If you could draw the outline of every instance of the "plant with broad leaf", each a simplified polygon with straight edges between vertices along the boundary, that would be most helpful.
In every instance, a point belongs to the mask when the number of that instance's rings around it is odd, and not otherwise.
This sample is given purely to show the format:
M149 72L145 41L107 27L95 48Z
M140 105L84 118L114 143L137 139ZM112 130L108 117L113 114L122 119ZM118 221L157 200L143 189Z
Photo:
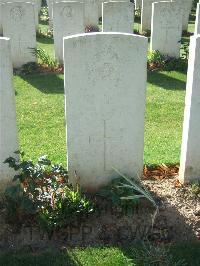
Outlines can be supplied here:
M17 172L13 179L14 184L6 189L5 194L5 201L7 208L7 212L9 220L10 221L16 218L23 223L24 217L34 217L41 226L49 232L56 228L64 227L66 224L70 223L73 219L82 215L86 215L93 211L93 206L83 193L82 193L78 184L75 188L69 183L68 174L64 167L61 164L53 165L49 159L45 156L40 157L36 163L30 160L23 160L23 153L21 153L22 161L18 161L12 157L7 158L4 163L6 163Z
M102 189L99 194L108 198L111 199L114 204L117 204L122 206L130 206L136 203L141 199L145 199L151 203L155 209L155 211L152 217L152 226L154 223L155 219L158 212L158 207L156 201L148 190L143 184L142 186L140 179L136 177L132 178L126 176L116 169L114 168L115 172L117 173L118 177L112 181L110 186Z

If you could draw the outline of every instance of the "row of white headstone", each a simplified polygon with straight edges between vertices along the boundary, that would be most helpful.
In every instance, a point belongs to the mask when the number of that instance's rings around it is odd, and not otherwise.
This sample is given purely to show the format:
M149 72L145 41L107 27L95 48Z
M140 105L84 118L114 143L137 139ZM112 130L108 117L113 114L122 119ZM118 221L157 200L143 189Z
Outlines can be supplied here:
M152 3L156 2L160 2L163 0L134 0L136 8L140 8L142 12L141 13L141 32L151 30ZM101 5L104 2L113 2L115 1L97 0L85 0L81 1L83 2L85 6L85 10L87 21L87 23L96 25L98 23L98 19L102 16L102 12ZM189 17L192 6L193 0L168 0L176 3L177 7L182 15L182 30L187 30L188 26ZM63 2L63 0L47 0L49 11L50 23L52 26L53 14L53 5L56 3ZM123 0L123 2L129 2L131 1ZM69 0L65 0L65 2L67 1Z
M27 2L31 3L33 5L34 11L35 23L37 27L39 23L39 19L38 17L41 7L41 0L27 0L29 1L21 0L0 0L0 6L1 4L10 3L14 3L23 2L21 3ZM3 14L3 10L1 14L1 8L0 11L0 20L4 13ZM0 29L1 27L1 20L0 22Z
M181 40L183 25L183 7L181 10L179 5L175 2L165 1L151 3L152 10L151 23L151 35L150 50L158 50L161 54L173 57L180 57L180 52ZM84 22L84 3L76 2L62 2L56 2L52 4L53 14L54 41L55 47L55 55L59 62L63 63L63 37L78 33L82 33L86 30L83 28L87 25ZM133 3L121 1L113 1L111 2L106 2L102 3L102 31L107 32L118 32L133 33L134 13ZM97 26L98 24L98 18L96 22L92 22ZM191 6L187 10L191 11Z
M170 0L166 1L158 0L136 0L136 7L140 7L141 9L141 31L146 31L151 30L151 26L152 8L152 4L155 2L171 2L169 1L176 3L177 7L177 8L182 15L182 30L187 31L188 27L189 16L191 11L192 7L193 0Z
M119 33L93 33L72 36L64 38L65 83L67 130L67 146L69 175L73 178L75 172L81 179L81 184L89 189L94 189L108 182L115 174L114 167L123 173L132 176L141 174L143 165L144 117L146 81L146 70L147 38L131 34ZM199 91L200 77L200 35L196 35L191 38L185 113L181 157L180 179L186 181L200 177L199 159L200 155L200 138L199 134L200 122L199 115L200 109L199 105L200 97ZM18 146L17 141L16 114L14 100L14 93L12 85L12 65L10 39L0 38L0 139L1 143L0 150L0 178L2 182L12 176L10 170L3 163L6 157L13 155ZM197 10L197 17L199 20L199 4ZM200 25L198 20L195 25Z
M7 37L11 39L11 49L12 63L14 68L17 68L29 62L35 62L36 58L32 50L30 50L36 48L36 33L35 4L21 1L19 2L14 1L12 2L6 2L0 4L0 30L2 36ZM38 15L38 6L37 8L37 17Z
M144 124L146 81L146 57L148 46L147 38L131 34L121 33L93 33L69 36L64 39L65 79L65 105L67 125L67 154L69 175L72 181L75 174L80 177L81 185L90 191L95 190L108 183L116 174L114 168L129 176L141 176L143 165L144 135ZM181 157L180 180L185 182L200 178L200 104L200 35L194 35L191 39L186 98ZM6 38L0 38L0 142L0 176L1 186L14 175L3 162L8 156L16 156L13 152L18 149L15 102L12 81L12 66L10 40Z
M85 4L80 2L66 2L62 1L53 3L53 28L54 36L55 56L57 60L61 63L63 63L63 38L67 36L80 33L84 33L87 27L92 26L98 27L99 20L97 15L96 20L91 23L91 20L87 19L91 16L86 16L84 12L85 8ZM102 32L118 32L133 33L134 15L134 4L130 2L116 1L108 2L102 3Z
M34 11L36 12L35 5L37 8L37 18L38 16L38 5L36 5L36 0L32 0L35 4L15 1L11 2L7 2L0 5L1 20L0 23L0 31L2 30L2 35L11 39L12 60L14 68L20 67L28 62L33 62L37 60L30 48L36 48L36 24L34 24L35 15ZM174 57L180 57L180 43L182 32L182 9L180 10L176 2L163 1L151 4L152 10L151 36L150 49L153 50L159 50L162 54ZM90 14L93 9L90 2L87 2L87 9L90 5L91 12L87 12L88 15L85 14L85 3L65 1L58 2L52 3L52 8L54 32L55 56L60 63L63 63L63 37L79 33L85 33L85 27L91 23L98 25L98 15L92 22ZM121 1L114 1L112 2L102 3L102 30L105 32L121 32L132 33L133 31L134 15L134 7L131 2ZM197 24L196 29L198 31L198 22ZM197 16L197 23L199 19Z
M0 29L2 36L9 37L11 40L12 62L14 67L17 68L29 62L35 62L36 58L32 50L36 48L36 24L34 23L35 17L35 5L32 3L18 1L7 2L0 4L0 10L1 16L0 25ZM89 8L87 17L85 13L85 4L77 1L67 2L64 1L53 4L53 10L55 55L59 62L63 64L63 37L79 33L84 33L86 25L91 25L89 20L90 16ZM103 31L129 32L133 33L134 11L134 5L129 2L111 2L103 4ZM98 25L98 15L95 21L93 19L93 25Z

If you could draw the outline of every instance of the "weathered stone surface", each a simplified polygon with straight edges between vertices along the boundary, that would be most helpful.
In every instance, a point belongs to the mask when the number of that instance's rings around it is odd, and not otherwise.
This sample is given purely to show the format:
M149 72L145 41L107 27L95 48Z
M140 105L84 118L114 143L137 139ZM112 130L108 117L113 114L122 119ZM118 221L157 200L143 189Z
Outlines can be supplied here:
M0 1L0 37L4 36L3 35L3 31L2 22L2 4Z
M54 3L66 2L69 0L63 0L65 1L61 0L47 0L48 11L49 15L49 25L52 29L53 25L53 7Z
M182 19L182 29L183 31L187 31L188 27L189 17L192 7L193 0L171 0L172 2L176 2L176 3L178 6L180 10L181 11L182 11L183 18Z
M84 33L85 29L84 28L84 4L79 2L73 2L64 2L54 3L53 8L53 20L54 38L55 54L56 60L57 58L60 63L63 63L63 37L69 36L70 35L80 33Z
M3 26L3 36L9 37L11 40L11 50L13 66L17 68L22 66L22 65L27 63L36 61L36 57L35 57L31 48L36 48L36 31L33 5L30 3L14 2L12 3L2 4L3 20L2 24Z
M200 3L198 3L197 6L196 15L195 30L194 34L200 34Z
M200 127L200 91L200 35L196 35L191 37L190 42L190 48L189 63L187 77L187 83L185 105L183 132L181 152L180 170L179 177L182 182L186 182L191 181L195 179L200 179L200 133L199 135Z
M116 174L114 167L123 173L132 176L141 175L143 167L144 112L145 108L146 70L147 38L131 34L113 33L90 33L92 34L75 35L64 39L65 81L66 117L67 117L67 137L68 169L71 180L74 180L75 173L80 179L81 185L89 190L96 190L101 186L107 184Z
M16 157L14 153L18 149L17 132L16 119L15 96L12 82L12 78L13 74L12 72L11 51L10 40L7 38L0 38L0 191L2 191L5 185L10 181L13 176L13 172L7 165L3 163L9 156Z
M7 2L12 3L20 2L24 3L27 2L32 3L34 7L34 11L35 21L36 26L38 26L39 22L39 19L38 15L41 7L41 1L39 0L26 0L28 1L24 0L0 0L0 3L9 3Z
M133 33L134 15L134 4L130 2L118 1L114 1L110 2L106 2L102 4L102 12L103 16L102 17L102 30L105 32L118 32Z
M98 0L85 0L84 3L85 8L84 11L84 19L85 27L92 25L93 26L98 26L99 19L99 15L98 8L99 4Z
M152 12L151 35L150 50L158 50L161 54L167 55L178 58L180 55L180 51L182 31L182 14L178 6L174 2L170 2L164 1L166 2L157 2L152 4L153 7Z
M85 27L88 26L97 26L99 21L99 8L100 4L101 4L99 0L83 0L85 1L80 1L84 6L83 12L84 18L84 23ZM54 3L65 2L74 2L70 0L64 0L66 1L60 0L47 0L49 12L49 23L52 28L53 26L53 9Z
M151 24L152 8L152 3L156 1L154 0L142 0L142 4L141 21L141 30L142 32L145 31L151 30ZM161 1L159 0L157 1L155 2L157 2Z

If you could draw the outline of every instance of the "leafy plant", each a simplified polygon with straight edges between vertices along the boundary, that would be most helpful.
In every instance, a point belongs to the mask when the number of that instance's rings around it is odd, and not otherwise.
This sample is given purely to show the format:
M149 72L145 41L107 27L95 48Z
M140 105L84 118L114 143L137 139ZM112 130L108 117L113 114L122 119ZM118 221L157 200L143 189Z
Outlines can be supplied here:
M45 22L49 20L48 6L47 8L47 6L43 6L40 11L40 21L44 21Z
M33 62L29 62L31 63L27 63L22 66L21 71L22 74L27 75L33 73L37 73L39 71L39 67L37 63Z
M182 43L181 46L182 51L183 50L182 54L182 58L186 60L188 60L189 56L189 44L187 43Z
M124 180L124 182L121 182L118 186L118 188L121 188L126 191L127 190L129 191L128 195L121 197L122 200L133 200L137 199L144 198L153 204L153 206L157 208L157 205L154 199L150 193L145 186L142 185L139 179L140 178L130 178L126 176L121 173L116 169L115 170Z
M178 58L162 55L159 51L150 51L148 54L148 62L147 64L148 70L153 71L159 70L168 71L172 71L174 70L179 71L183 71L187 70L188 60L188 52L186 47L183 49L185 49L182 55L182 57Z
M191 182L189 189L189 190L193 196L194 195L195 197L199 197L200 199L200 181L196 181L192 183Z
M148 69L153 70L158 69L162 69L164 66L164 57L160 52L156 50L157 51L152 51L148 52L148 58L147 56L148 64Z
M44 49L40 48L35 48L33 49L32 50L33 54L38 58L39 63L40 63L45 66L49 68L53 71L58 68L59 65L57 61L50 56Z
M137 265L146 266L187 266L187 264L185 260L180 260L176 261L170 253L170 249L161 245L153 245L150 243L143 243L141 248L136 248L138 249L132 248L131 250L134 260L137 264Z
M141 8L136 8L135 11L135 16L136 20L139 20L141 17Z
M64 227L75 219L88 214L93 211L93 207L91 203L81 191L78 184L75 188L69 183L67 171L60 165L53 165L49 159L45 156L41 156L36 164L29 160L27 161L23 160L19 162L14 158L12 156L4 161L17 172L13 179L14 184L6 189L5 194L5 198L7 213L7 217L9 221L16 221L16 219L21 222L32 215L42 228L51 233L53 229Z
M40 27L38 27L36 34L38 38L47 38L52 39L53 37L53 31L50 29L45 30L45 31Z
M142 198L147 200L148 201L155 207L155 211L153 216L152 219L152 225L158 212L158 207L155 200L154 199L146 187L142 185L140 180L138 179L140 178L130 178L124 175L116 169L115 168L116 173L120 176L112 181L110 186L103 189L99 192L100 195L108 198L111 199L114 204L117 204L123 206L121 207L127 206L131 206L136 203Z

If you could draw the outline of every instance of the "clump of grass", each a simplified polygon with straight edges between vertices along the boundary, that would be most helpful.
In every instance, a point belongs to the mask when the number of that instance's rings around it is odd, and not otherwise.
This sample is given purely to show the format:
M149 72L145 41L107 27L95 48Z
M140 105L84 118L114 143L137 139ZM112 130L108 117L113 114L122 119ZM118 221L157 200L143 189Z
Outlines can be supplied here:
M45 66L46 67L51 68L49 69L53 71L56 70L59 66L59 65L57 61L58 60L56 60L49 55L44 49L40 48L35 48L33 49L32 50L33 54L37 57L38 61L38 63L39 63Z
M174 260L173 256L170 253L170 249L165 246L161 245L154 245L150 243L143 243L141 248L132 248L131 251L134 258L134 261L138 264L136 265L147 266L186 266L188 265L185 260Z

